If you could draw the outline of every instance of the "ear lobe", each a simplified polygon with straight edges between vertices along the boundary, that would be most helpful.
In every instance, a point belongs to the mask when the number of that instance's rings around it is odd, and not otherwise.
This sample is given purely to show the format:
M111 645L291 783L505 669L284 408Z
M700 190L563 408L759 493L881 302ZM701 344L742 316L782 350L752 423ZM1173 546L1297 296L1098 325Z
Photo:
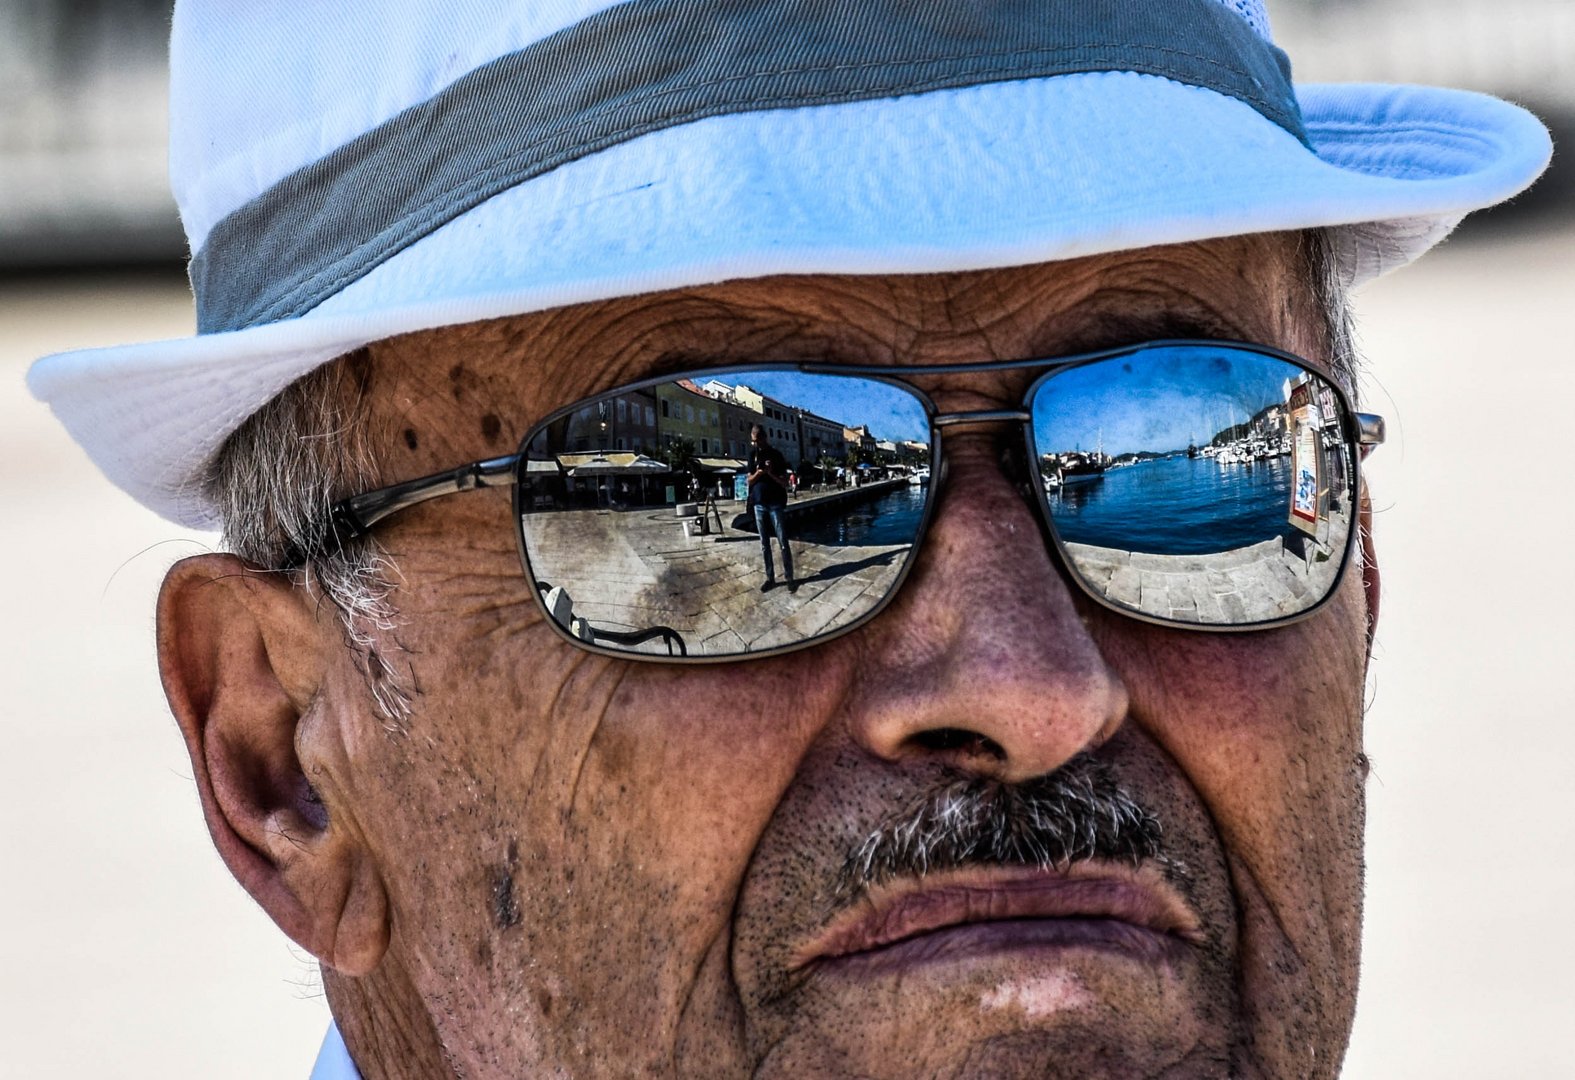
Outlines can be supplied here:
M388 902L376 866L345 815L332 813L332 762L299 760L297 730L302 724L333 723L322 689L330 644L339 638L321 632L314 598L283 575L256 571L231 555L204 555L179 562L165 577L157 607L159 665L166 695L186 743L210 835L229 870L286 934L310 953L348 975L363 975L375 968L388 944ZM330 790L328 806L319 795L319 786Z

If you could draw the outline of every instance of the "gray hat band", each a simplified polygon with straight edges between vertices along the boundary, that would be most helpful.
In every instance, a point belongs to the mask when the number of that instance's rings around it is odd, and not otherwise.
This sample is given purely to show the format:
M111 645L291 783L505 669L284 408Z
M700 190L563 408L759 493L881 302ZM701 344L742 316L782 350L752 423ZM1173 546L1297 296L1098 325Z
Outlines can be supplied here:
M1237 98L1306 144L1287 57L1217 0L924 0L629 0L476 69L436 94L289 176L219 221L190 265L201 334L238 330L300 316L421 238L503 191L577 159L642 135L711 116L860 101L1013 80L1113 70L1158 76Z

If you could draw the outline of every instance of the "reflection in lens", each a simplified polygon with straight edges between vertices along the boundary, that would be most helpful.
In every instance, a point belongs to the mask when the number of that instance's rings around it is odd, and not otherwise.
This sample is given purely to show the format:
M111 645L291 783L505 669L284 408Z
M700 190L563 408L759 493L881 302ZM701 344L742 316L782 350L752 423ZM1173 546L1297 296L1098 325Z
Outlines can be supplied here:
M591 399L544 425L528 440L518 496L525 553L547 610L561 629L586 642L617 651L697 658L732 656L786 647L841 629L870 612L889 594L913 546L924 513L930 456L927 415L920 400L904 389L875 379L752 369L668 382Z
M1331 384L1295 363L1243 349L1204 345L1153 348L1052 373L1039 386L1033 400L1033 431L1041 481L1052 521L1074 570L1091 590L1117 606L1165 620L1216 625L1246 625L1288 617L1309 609L1329 595L1344 561L1352 518L1354 464L1344 430L1341 400Z

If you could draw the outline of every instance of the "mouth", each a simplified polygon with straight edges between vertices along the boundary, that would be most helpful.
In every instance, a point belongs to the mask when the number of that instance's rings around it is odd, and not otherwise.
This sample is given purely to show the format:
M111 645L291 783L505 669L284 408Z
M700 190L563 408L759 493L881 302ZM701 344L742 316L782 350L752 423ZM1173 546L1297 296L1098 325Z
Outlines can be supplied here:
M1134 867L1087 861L1064 869L974 867L897 881L873 888L852 906L833 917L793 958L792 972L833 971L868 973L1010 953L1092 950L1121 955L1155 967L1167 966L1204 941L1199 918L1152 864Z

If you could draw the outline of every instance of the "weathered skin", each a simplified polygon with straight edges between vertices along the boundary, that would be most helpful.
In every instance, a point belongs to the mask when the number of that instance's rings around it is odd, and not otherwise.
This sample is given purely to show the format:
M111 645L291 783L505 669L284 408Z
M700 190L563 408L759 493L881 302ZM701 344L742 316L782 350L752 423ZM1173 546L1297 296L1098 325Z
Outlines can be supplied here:
M1001 431L974 427L948 436L946 498L902 595L868 627L823 646L772 660L684 669L603 659L568 647L542 620L517 560L505 491L438 499L399 518L378 535L398 568L400 625L377 646L417 692L405 734L388 731L330 609L280 576L250 573L226 555L187 560L172 570L160 600L160 662L217 845L232 870L288 935L322 959L333 1011L368 1077L575 1075L1325 1077L1337 1074L1354 1010L1359 942L1363 792L1360 715L1375 570L1347 575L1338 597L1310 619L1273 632L1214 634L1157 629L1094 607L1061 576L1027 504L999 467ZM947 363L1063 354L1182 330L1267 343L1317 360L1328 350L1285 236L1160 248L1019 269L922 277L768 279L632 298L398 338L371 346L371 436L382 483L509 452L535 417L566 402L656 372L725 362L817 358L863 363ZM1104 758L1162 820L1205 940L1170 972L1107 952L1015 953L866 979L790 978L786 959L818 928L820 896L852 839L920 794L942 766L1019 780L1045 773L1084 749ZM935 378L927 388L943 411L1013 406L1026 376L996 373ZM918 734L957 727L992 739L1004 756L927 746Z

